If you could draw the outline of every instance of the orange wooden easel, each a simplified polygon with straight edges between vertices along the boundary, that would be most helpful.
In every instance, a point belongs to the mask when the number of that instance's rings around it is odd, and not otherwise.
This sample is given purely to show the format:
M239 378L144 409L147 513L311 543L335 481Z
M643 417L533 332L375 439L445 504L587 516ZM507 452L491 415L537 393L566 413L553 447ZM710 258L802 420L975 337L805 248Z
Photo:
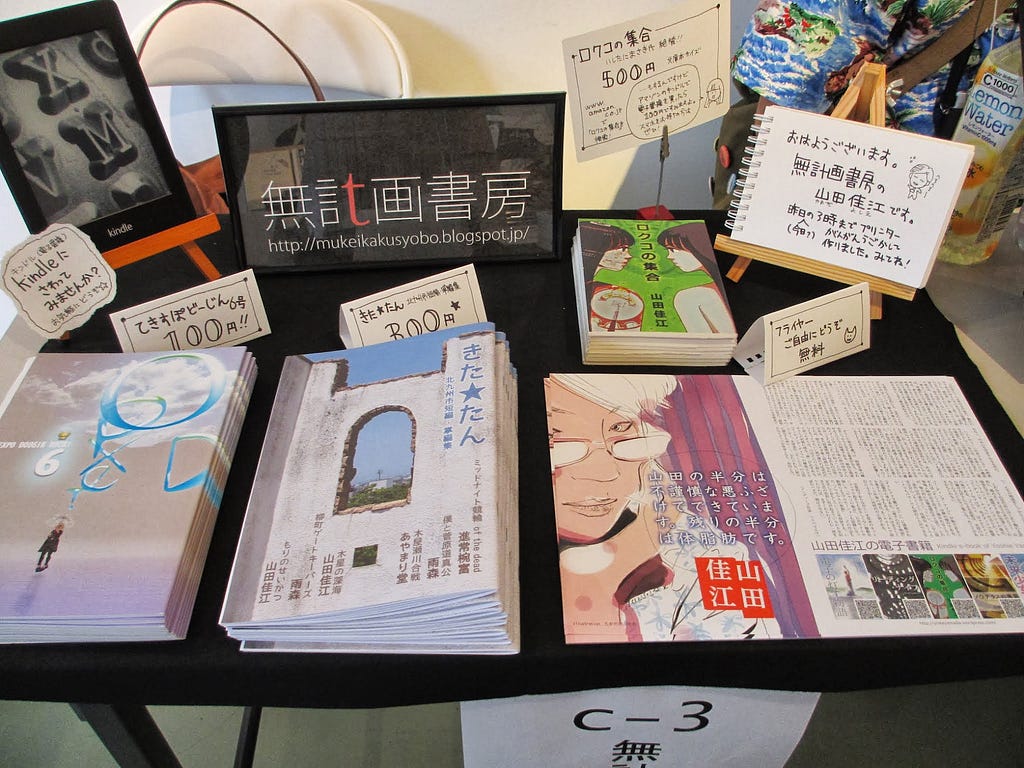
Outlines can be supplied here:
M115 269L137 262L161 252L180 246L207 280L211 281L221 277L220 272L195 242L199 238L216 232L221 228L216 214L207 214L191 221L170 228L102 253L104 259Z
M864 281L870 286L871 319L879 319L882 315L882 294L910 300L916 293L916 288L786 252L735 240L724 235L717 235L714 248L739 256L727 273L727 277L735 282L739 281L752 260L758 260L853 285ZM885 123L886 66L876 63L866 63L861 68L832 112L832 118L863 122L882 127Z

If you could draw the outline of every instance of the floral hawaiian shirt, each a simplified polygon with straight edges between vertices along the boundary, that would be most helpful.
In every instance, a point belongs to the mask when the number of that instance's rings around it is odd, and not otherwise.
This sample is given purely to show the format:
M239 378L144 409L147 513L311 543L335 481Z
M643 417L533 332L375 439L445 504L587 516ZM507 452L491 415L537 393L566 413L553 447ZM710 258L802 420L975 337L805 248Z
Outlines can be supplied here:
M760 0L733 60L733 77L741 84L776 103L810 111L823 112L838 98L862 61L879 61L890 67L906 55L916 53L939 36L974 6L971 0L807 0ZM933 108L948 79L950 68L948 64L907 93L896 99L889 114L890 123L895 127L929 135L933 134ZM1005 13L995 21L979 19L979 36L960 85L963 91L970 85L981 61L991 49L1019 37L1019 26L1013 11Z

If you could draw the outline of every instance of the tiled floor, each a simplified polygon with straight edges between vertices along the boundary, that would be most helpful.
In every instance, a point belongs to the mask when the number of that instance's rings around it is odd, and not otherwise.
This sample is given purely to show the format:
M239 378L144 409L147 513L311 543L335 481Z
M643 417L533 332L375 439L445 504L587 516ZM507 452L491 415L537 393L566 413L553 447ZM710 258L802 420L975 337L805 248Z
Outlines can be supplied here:
M255 766L262 768L328 768L333 766L455 768L463 764L458 704L435 705L377 710L311 710L265 709L260 727ZM87 724L80 721L67 704L29 702L0 702L0 767L15 768L117 768L114 761ZM184 768L211 768L232 766L242 712L239 708L156 706L149 709Z
M948 685L918 686L822 696L808 729L785 768L953 765L1024 767L1024 677ZM350 711L265 709L255 759L256 768L329 768L345 766L364 768L457 768L463 764L458 704L440 704L417 707ZM0 766L7 768L115 768L115 764L87 724L78 721L69 705L0 701ZM184 768L231 767L242 712L237 708L152 707L153 715ZM769 720L739 737L756 739L758 727L772 727Z

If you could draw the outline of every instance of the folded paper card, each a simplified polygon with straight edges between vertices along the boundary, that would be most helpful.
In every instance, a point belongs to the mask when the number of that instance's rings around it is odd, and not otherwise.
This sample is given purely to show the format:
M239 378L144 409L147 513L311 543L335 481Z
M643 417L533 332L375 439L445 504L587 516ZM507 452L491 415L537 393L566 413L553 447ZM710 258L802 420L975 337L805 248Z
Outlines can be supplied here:
M270 325L253 271L249 269L111 314L110 319L123 351L175 351L239 345L270 333Z
M733 357L750 375L766 385L813 369L863 350L870 348L870 305L868 283L859 284L762 316L750 327L737 346Z
M339 333L347 349L410 337L456 326L486 322L486 315L474 266L467 265L342 304L339 313Z

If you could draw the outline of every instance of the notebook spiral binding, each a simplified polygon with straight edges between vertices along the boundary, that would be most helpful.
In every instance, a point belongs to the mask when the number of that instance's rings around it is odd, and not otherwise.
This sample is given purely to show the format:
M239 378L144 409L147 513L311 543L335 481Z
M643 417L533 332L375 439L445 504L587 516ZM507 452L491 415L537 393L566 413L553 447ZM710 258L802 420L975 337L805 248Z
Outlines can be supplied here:
M726 215L726 227L733 233L741 233L749 206L745 201L751 192L757 177L761 158L764 153L763 146L771 126L772 118L763 114L756 114L751 129L751 134L740 161L741 167L737 174L736 190Z

